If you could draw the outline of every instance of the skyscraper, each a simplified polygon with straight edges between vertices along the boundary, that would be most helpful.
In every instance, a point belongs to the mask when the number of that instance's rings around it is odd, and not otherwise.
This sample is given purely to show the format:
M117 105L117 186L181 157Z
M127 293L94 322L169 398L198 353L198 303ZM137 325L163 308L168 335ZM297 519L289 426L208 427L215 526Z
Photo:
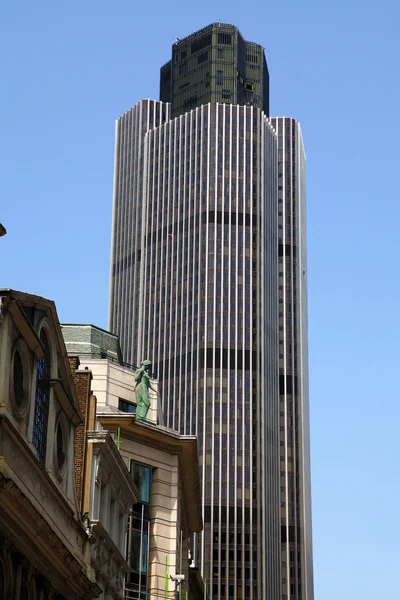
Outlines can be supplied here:
M313 600L313 572L311 518L310 452L308 370L307 262L306 249L306 200L305 155L300 125L293 118L272 118L271 122L278 136L278 227L279 337L280 446L281 526L281 555L282 599Z
M166 424L186 434L197 434L199 439L204 532L195 542L194 554L214 598L280 599L284 578L281 562L297 582L282 589L283 599L313 600L302 583L307 569L303 549L305 504L295 503L296 520L283 513L283 491L307 497L308 432L298 421L291 452L301 440L303 454L296 454L298 482L293 483L289 454L281 452L281 484L279 480L279 446L290 434L289 427L279 430L279 411L289 411L289 388L281 383L290 380L285 361L280 365L282 351L289 360L289 343L279 352L279 341L288 332L289 316L280 324L278 265L282 234L278 228L278 174L278 138L269 119L269 77L263 47L244 41L237 27L217 23L174 43L171 60L160 71L160 101L143 100L117 120L116 134L109 321L110 329L120 336L124 359L136 365L145 357L153 361L153 371L159 380ZM303 353L297 361L296 382L305 389L307 381L301 370L306 368L306 313L301 326L296 326L297 346ZM292 313L307 304L291 302ZM298 214L294 198L290 214ZM306 391L301 396L304 406L308 399ZM297 559L291 561L294 544ZM287 499L288 512L294 508ZM307 419L305 408L300 417Z
M253 105L263 109L265 114L269 115L269 75L263 47L244 40L239 30L235 27L218 23L210 25L175 43L172 48L172 59L161 68L160 77L160 101L172 103L172 119L196 107L210 103L226 103L236 105Z

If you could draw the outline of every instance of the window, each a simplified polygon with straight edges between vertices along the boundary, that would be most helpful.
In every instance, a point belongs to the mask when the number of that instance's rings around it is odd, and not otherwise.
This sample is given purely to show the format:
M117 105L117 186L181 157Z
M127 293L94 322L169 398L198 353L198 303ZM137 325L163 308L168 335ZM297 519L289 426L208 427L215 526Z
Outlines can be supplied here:
M57 474L61 479L65 474L67 461L68 449L68 424L65 417L63 413L61 413L58 418L56 422L55 432L54 455L54 460Z
M218 49L218 58L221 59L223 58L223 49Z
M211 45L212 41L212 35L208 34L195 41L191 44L191 54L193 54L197 52L210 45Z
M57 428L56 439L57 457L57 461L59 469L61 470L65 462L64 445L63 435L61 423L59 421Z
M218 33L218 44L232 45L232 36L231 34L223 33Z
M19 339L14 350L12 357L10 384L10 395L12 399L14 411L18 419L22 419L27 413L29 401L30 379L31 375L30 370L30 359L28 350L25 343L22 339Z
M148 467L134 462L133 473L133 478L136 485L139 491L139 502L150 503L150 491L151 469Z
M136 413L136 405L130 402L123 399L119 398L118 403L118 409L121 411L134 414Z
M207 61L208 59L208 51L207 51L205 52L204 52L199 55L198 56L198 64L200 64Z
M147 573L148 567L147 553L148 543L148 534L143 532L139 531L132 530L132 537L131 546L132 550L131 555L131 567L132 571L140 573Z
M183 75L187 73L188 69L188 64L186 61L179 66L179 75Z
M217 73L217 83L218 85L222 85L222 72L223 74L222 70L218 70Z
M133 505L131 513L128 537L128 556L130 572L127 576L126 587L129 592L134 593L136 598L140 600L144 600L148 599L147 585L148 569L149 536L150 530L150 497L151 475L151 468L145 465L137 463L131 463L131 473L139 492L139 501Z
M44 350L44 356L39 359L37 367L37 374L34 418L33 431L33 443L36 449L36 457L40 464L44 466L46 454L47 436L47 429L49 409L50 387L50 355L48 339L43 327L40 334L40 340Z

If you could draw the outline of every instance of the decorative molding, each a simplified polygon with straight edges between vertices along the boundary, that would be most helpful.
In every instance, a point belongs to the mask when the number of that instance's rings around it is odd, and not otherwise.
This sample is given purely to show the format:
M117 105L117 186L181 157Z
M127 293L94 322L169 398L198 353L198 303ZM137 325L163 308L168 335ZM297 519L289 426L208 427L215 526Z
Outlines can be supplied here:
M94 524L93 529L95 539L92 552L92 565L96 572L99 579L107 592L112 594L114 598L123 598L124 575L130 571L128 565L104 529L99 522Z
M25 419L29 409L31 400L30 395L32 380L32 358L28 347L25 340L20 336L14 343L12 349L10 368L9 392L13 410L15 416L18 421ZM15 396L14 379L14 369L16 352L19 354L22 366L23 374L23 391L24 395L22 403L20 407Z
M67 497L63 494L55 480L38 462L31 447L27 438L18 431L13 424L7 417L0 414L0 429L3 446L2 455L3 464L7 468L10 462L12 466L12 470L17 473L22 481L21 475L25 475L27 479L24 483L36 498L46 499L54 505L54 510L58 508L64 512L73 519L78 510ZM5 469L0 466L0 472Z
M118 497L122 504L132 504L136 502L139 496L139 491L133 480L121 455L117 448L109 431L102 430L98 431L87 431L87 442L92 444L94 456L98 455L98 462L96 466L96 481L100 478L106 480L114 489Z
M38 336L27 319L19 303L16 299L3 299L3 309L5 313L6 308L11 315L15 324L31 350L33 351L37 359L38 359L44 356L44 350L42 345Z
M63 410L67 416L72 422L76 426L80 424L83 420L81 414L75 405L73 400L68 393L64 384L62 380L58 378L56 379L50 379L50 385L53 389L60 403Z
M20 512L32 522L42 543L43 541L52 555L62 568L71 574L71 578L78 582L80 587L88 594L87 598L96 598L99 593L98 586L91 581L86 575L84 571L84 564L79 562L59 538L47 522L34 507L12 480L5 478L0 472L0 500L2 505L5 506L4 496L8 496L13 505L17 504ZM3 545L2 553L6 552L11 553L15 547L11 544L6 542Z

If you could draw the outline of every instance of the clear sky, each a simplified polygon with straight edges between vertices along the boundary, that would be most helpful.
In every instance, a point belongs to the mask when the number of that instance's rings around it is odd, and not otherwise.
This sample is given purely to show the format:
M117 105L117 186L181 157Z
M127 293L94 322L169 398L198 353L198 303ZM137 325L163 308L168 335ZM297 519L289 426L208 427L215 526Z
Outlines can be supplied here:
M56 300L60 321L92 323L107 327L107 311L115 119L143 97L158 98L159 67L169 59L174 40L217 20L237 25L245 38L264 45L271 74L271 115L296 117L302 124L308 163L308 213L310 356L315 600L382 600L400 598L397 576L399 561L399 520L393 516L400 496L399 473L399 237L400 203L398 183L399 107L400 3L387 0L337 0L332 3L304 0L264 1L142 2L135 0L12 0L2 3L0 14L1 91L0 102L0 220L9 232L0 242L1 271L0 286L20 289Z

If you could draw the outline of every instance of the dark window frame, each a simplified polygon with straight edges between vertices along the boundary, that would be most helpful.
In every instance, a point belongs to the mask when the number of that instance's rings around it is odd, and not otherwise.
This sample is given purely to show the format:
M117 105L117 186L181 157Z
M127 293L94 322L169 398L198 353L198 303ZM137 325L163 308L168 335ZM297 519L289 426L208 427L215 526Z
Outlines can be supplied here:
M50 357L50 348L47 335L43 327L40 333L40 338L44 351L44 355L38 361L37 368L34 417L32 442L36 449L36 457L39 463L44 467L46 458L49 409L50 403L50 370L51 366Z

